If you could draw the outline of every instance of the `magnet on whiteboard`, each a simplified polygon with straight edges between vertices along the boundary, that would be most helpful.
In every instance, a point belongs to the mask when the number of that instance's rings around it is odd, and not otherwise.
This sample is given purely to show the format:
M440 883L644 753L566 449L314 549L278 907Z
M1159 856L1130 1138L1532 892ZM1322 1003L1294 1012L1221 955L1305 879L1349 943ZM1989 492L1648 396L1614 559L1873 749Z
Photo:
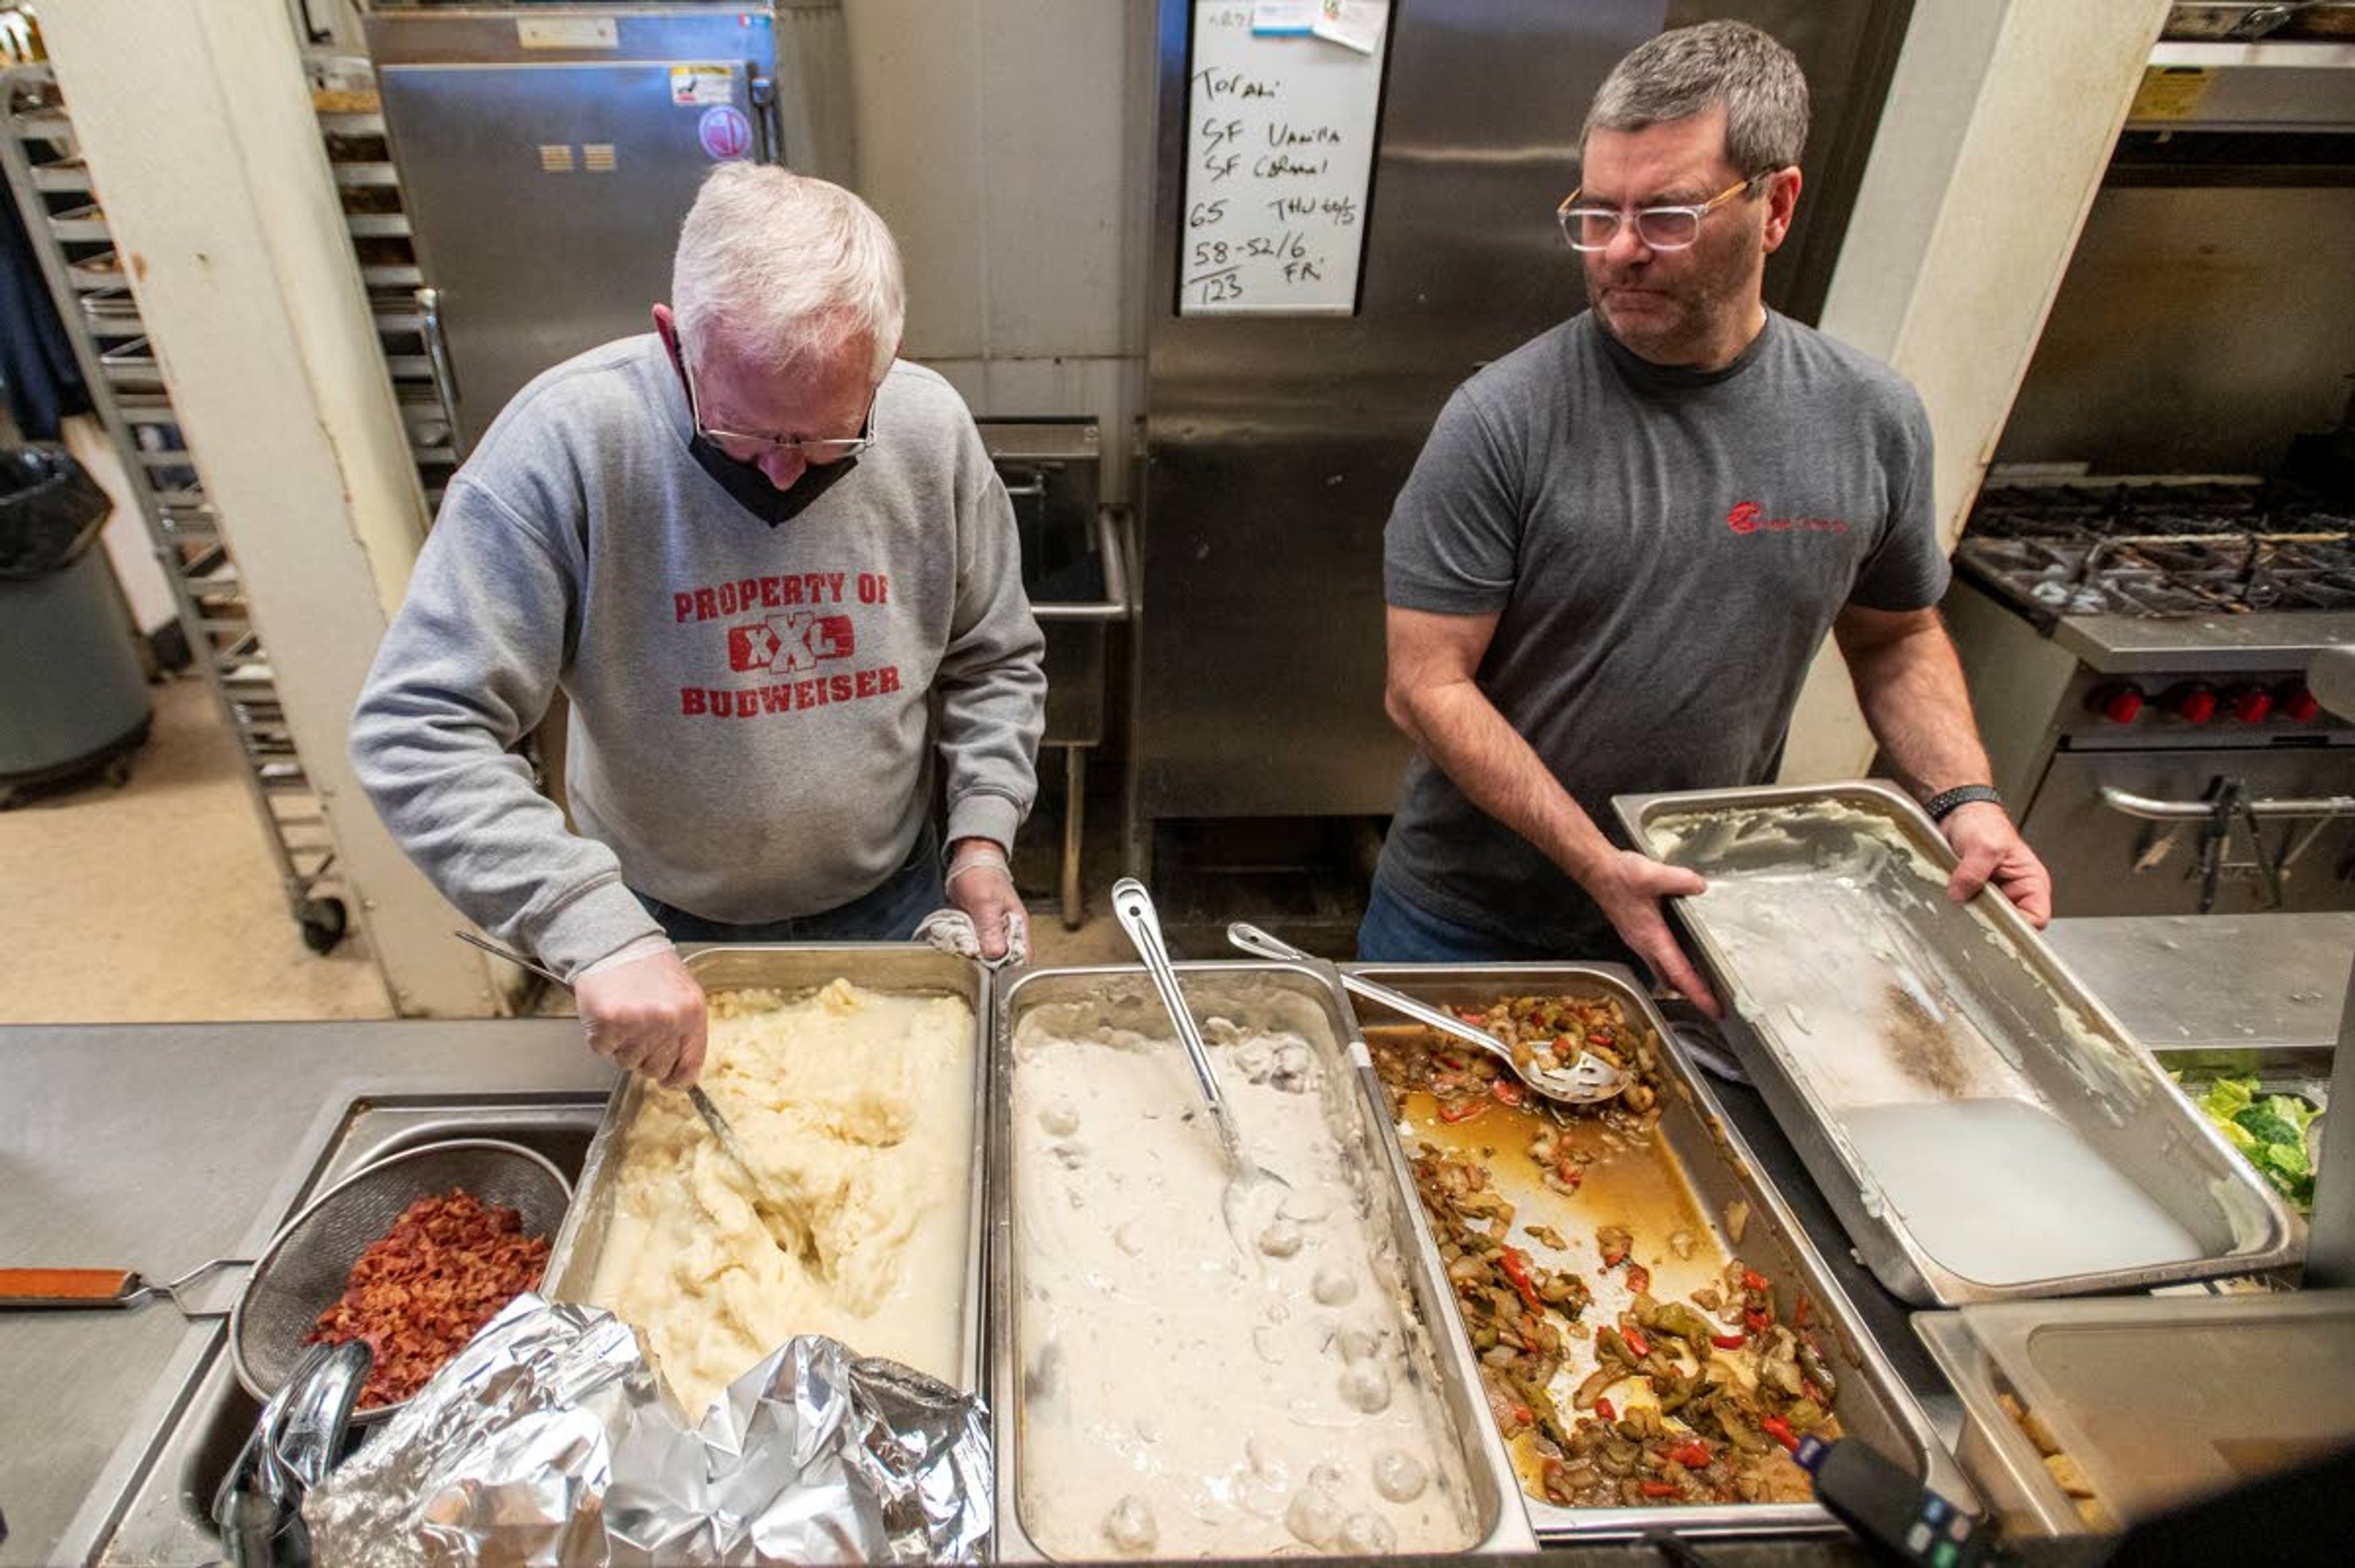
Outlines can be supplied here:
M1316 37L1336 43L1363 54L1371 55L1379 48L1387 21L1387 5L1381 0L1323 0L1319 14L1310 29Z

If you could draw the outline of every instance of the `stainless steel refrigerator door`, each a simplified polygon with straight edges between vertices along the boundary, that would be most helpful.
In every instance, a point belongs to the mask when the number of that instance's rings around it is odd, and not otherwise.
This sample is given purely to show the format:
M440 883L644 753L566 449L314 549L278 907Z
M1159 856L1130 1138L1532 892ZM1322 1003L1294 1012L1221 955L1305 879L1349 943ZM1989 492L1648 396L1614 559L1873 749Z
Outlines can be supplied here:
M1444 5L1394 4L1369 194L1358 314L1345 317L1178 316L1176 313L1192 0L1161 0L1156 192L1151 309L1137 752L1142 810L1149 816L1383 813L1391 807L1408 748L1383 718L1382 529L1391 506L1448 392L1480 366L1574 313L1583 302L1577 261L1561 243L1552 212L1568 187L1585 104L1614 60L1661 27L1666 0L1467 0Z
M715 88L702 105L673 102L671 60L595 64L388 66L379 74L421 273L438 292L462 437L469 449L514 394L540 371L594 345L651 328L650 305L667 297L671 257L680 222L714 159L698 133L707 112L726 102L750 125L753 110L744 61L725 62L725 100ZM725 128L751 153L750 133L726 120Z
M847 37L838 0L755 0L755 4L375 9L368 17L368 40L423 281L435 291L442 346L456 382L461 438L470 444L525 383L549 366L607 340L650 329L650 304L666 298L677 228L706 173L722 157L783 163L800 172L844 181L853 163Z

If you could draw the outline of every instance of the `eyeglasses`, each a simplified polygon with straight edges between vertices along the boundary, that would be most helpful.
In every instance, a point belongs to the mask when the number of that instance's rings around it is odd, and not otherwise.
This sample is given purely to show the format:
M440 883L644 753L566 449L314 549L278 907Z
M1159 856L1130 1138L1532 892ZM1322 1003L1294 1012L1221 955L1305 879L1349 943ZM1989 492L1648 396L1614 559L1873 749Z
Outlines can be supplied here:
M1767 179L1776 171L1769 170L1753 175L1700 204L1655 206L1634 211L1636 235L1646 248L1657 251L1674 251L1690 247L1697 240L1703 218ZM1621 209L1609 207L1575 205L1582 191L1573 190L1557 208L1557 220L1571 249L1583 253L1606 250L1618 232L1624 214Z
M792 453L810 463L827 464L857 455L872 446L876 439L873 419L879 386L870 398L858 437L791 440L708 428L702 424L694 381L682 358L680 368L687 397L691 421L697 433L719 446L729 457L740 462L752 462L771 453Z

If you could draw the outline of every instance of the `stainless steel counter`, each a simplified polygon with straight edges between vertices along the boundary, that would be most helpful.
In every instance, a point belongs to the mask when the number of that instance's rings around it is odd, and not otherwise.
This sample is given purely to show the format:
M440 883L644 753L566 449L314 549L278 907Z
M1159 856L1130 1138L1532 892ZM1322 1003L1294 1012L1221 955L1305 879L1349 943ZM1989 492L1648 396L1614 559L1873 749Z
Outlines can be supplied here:
M613 1073L584 1050L571 1019L507 1021L21 1027L0 1029L0 1253L11 1265L122 1266L164 1280L215 1256L251 1257L314 1176L316 1158L356 1099L382 1094L516 1094L604 1091ZM11 1532L0 1547L0 1563L48 1563L88 1557L152 1432L169 1415L220 1324L187 1322L160 1300L135 1309L0 1314L0 1506ZM217 1275L204 1296L225 1307L242 1271Z
M215 1256L251 1256L316 1175L318 1160L357 1098L602 1093L613 1077L583 1050L569 1019L485 1022L0 1028L0 1257L12 1264L132 1267L162 1280ZM0 1314L0 1505L10 1529L0 1564L82 1561L94 1552L154 1434L171 1418L221 1326L186 1323L165 1303L132 1310ZM2062 921L2051 933L2065 962L2154 1047L2327 1042L2333 1039L2355 940L2355 914ZM1960 1411L1910 1330L1905 1309L1855 1263L1838 1224L1755 1095L1727 1086L1726 1106L1945 1441L1955 1440ZM225 1307L239 1275L229 1271L207 1294Z
M2083 659L2092 668L2111 675L2177 671L2190 660L2200 669L2222 674L2238 671L2269 672L2302 668L2316 648L2355 639L2355 613L2320 610L2260 612L2195 618L2139 617L2121 615L2067 615L2058 620L2052 641Z
M2155 1051L2270 1046L2333 1048L2355 955L2355 912L2083 918L2054 921L2046 935L2057 954L2146 1045Z

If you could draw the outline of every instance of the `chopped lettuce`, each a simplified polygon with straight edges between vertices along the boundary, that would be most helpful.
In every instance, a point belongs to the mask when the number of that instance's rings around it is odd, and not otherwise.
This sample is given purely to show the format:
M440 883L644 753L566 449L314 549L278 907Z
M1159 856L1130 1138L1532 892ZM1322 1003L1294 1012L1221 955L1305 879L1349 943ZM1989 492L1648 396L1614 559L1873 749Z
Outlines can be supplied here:
M2282 1094L2262 1094L2254 1076L2218 1078L2195 1086L2200 1090L2192 1102L2225 1137L2301 1213L2310 1209L2315 1174L2305 1146L2305 1131L2319 1113L2301 1099Z
M2310 1178L2314 1173L2302 1145L2272 1144L2264 1147L2258 1157L2259 1167L2270 1172L2275 1171L2291 1178Z
M2282 1115L2276 1108L2274 1100L2252 1105L2236 1114L2232 1120L2262 1146L2275 1146L2299 1142L2302 1138L2302 1128L2296 1119Z
M2231 1120L2215 1121L2215 1125L2232 1146L2242 1154L2254 1157L2262 1147L2250 1131Z
M2256 1080L2253 1077L2245 1079L2219 1079L2211 1082L2200 1103L2203 1110L2219 1119L2228 1120L2254 1102Z

